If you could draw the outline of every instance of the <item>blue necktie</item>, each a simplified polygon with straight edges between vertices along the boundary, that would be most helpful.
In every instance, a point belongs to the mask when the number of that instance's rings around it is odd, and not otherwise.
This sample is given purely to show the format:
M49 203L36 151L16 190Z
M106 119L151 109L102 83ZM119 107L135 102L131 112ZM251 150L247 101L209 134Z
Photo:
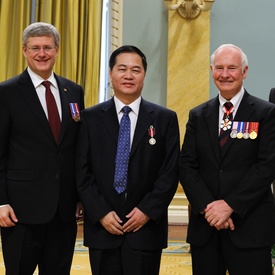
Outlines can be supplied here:
M116 165L115 170L114 187L116 191L120 194L126 190L127 182L127 174L128 166L130 151L130 122L129 113L132 109L128 106L124 106L122 109L123 115L120 122L119 134L118 139L117 151L115 163Z

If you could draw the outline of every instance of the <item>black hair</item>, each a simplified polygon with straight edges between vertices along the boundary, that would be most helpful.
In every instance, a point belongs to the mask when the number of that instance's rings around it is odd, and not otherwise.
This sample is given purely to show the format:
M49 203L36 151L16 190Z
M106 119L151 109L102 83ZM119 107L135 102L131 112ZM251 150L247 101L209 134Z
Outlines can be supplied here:
M111 71L116 63L116 58L119 54L126 53L136 53L141 57L143 66L144 68L145 73L147 69L147 64L146 57L141 50L136 47L132 45L123 45L115 50L111 55L109 61L109 68Z

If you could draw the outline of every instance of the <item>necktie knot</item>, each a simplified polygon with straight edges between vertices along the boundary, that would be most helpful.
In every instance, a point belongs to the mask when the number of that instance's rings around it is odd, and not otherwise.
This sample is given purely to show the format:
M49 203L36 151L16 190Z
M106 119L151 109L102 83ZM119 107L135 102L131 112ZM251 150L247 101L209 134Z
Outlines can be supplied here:
M232 107L233 109L233 104L229 101L230 102L226 102L225 101L224 106L227 111L231 111Z
M128 115L131 110L132 109L128 106L124 106L121 110L122 110L123 114Z
M41 84L47 89L49 89L51 84L51 82L49 81L43 81Z

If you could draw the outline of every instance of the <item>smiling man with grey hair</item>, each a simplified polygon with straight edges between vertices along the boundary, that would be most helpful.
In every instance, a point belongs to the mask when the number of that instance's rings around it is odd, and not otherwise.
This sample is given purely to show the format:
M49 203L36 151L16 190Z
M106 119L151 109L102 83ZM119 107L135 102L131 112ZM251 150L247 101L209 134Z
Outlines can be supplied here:
M218 96L194 108L190 112L179 162L180 172L180 180L191 206L187 240L191 245L193 275L225 275L227 269L230 275L272 275L271 246L274 242L275 234L275 216L274 199L271 188L271 183L275 176L275 105L251 95L243 88L243 81L246 77L248 69L248 64L246 56L240 48L231 44L225 44L218 48L212 56L211 63L212 77L219 92Z

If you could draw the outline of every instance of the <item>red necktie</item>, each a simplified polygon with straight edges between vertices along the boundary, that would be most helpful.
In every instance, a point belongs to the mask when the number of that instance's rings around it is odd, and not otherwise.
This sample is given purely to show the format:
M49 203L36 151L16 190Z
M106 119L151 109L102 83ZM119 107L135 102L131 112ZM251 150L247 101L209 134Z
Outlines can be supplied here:
M227 140L232 126L233 116L232 114L233 110L233 105L231 102L227 102L223 105L225 110L221 127L219 139L220 143L220 147L222 148L224 144L225 144Z
M41 83L44 87L45 85L46 91L45 95L48 113L48 120L53 134L57 144L58 142L60 131L60 119L56 103L55 99L51 91L50 86L51 83L49 81L45 81Z

